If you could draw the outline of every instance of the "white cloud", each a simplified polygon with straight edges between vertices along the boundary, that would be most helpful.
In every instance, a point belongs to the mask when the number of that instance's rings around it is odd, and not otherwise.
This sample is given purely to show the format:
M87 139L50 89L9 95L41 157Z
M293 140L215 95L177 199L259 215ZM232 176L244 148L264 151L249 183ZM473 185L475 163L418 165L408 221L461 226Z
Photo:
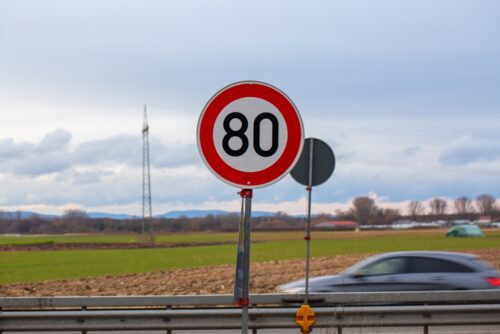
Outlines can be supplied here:
M496 138L475 138L469 135L454 140L444 148L439 158L440 162L444 165L467 165L475 162L494 161L500 160L500 141Z

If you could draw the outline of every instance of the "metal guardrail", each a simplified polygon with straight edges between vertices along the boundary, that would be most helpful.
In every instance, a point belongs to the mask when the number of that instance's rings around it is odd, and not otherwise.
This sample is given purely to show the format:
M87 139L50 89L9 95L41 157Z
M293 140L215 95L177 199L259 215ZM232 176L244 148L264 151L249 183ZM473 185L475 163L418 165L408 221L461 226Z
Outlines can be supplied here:
M177 330L208 330L239 329L241 325L241 310L232 305L232 295L209 295L205 296L142 296L120 297L52 297L0 298L0 331L51 331L166 330L170 332ZM310 302L316 314L316 328L337 328L339 332L345 327L355 327L422 326L425 334L430 326L457 325L500 325L500 290L480 291L359 293L310 294ZM252 306L249 311L249 327L255 334L260 329L284 328L298 328L294 320L298 305L303 299L303 295L268 294L251 296Z

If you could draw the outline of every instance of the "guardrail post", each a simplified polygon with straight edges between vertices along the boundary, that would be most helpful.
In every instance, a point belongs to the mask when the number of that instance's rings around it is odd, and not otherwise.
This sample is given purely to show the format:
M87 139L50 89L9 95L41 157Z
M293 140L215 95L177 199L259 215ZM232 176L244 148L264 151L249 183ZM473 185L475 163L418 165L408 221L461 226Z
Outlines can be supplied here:
M82 306L81 309L82 312L84 312L88 309L87 308L86 306ZM81 333L82 334L87 334L87 331L86 330L82 330Z
M429 326L428 325L424 325L424 334L429 334Z
M167 329L166 332L166 334L172 334L173 330L172 332L172 329ZM170 310L173 308L169 305L166 305L165 308L166 310Z
M337 334L342 334L342 327L339 326L337 329Z

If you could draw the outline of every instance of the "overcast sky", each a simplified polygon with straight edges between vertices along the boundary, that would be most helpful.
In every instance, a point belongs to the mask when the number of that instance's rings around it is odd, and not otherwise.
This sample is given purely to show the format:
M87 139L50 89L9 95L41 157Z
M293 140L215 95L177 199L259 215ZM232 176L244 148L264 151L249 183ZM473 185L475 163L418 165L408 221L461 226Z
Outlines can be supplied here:
M330 144L338 159L333 178L313 191L313 211L333 213L336 208L345 208L355 196L371 195L382 205L403 207L407 200L427 200L437 196L450 199L489 193L500 198L500 26L498 1L420 0L394 1L104 1L0 0L0 209L59 213L72 206L90 211L141 214L142 181L142 105L147 103L150 123L153 209L155 215L176 209L239 209L237 190L219 181L205 168L196 148L196 124L206 102L221 88L235 81L256 80L267 82L281 89L292 99L301 113L307 137L318 137ZM254 209L302 213L305 209L305 189L288 177L269 187L255 191Z

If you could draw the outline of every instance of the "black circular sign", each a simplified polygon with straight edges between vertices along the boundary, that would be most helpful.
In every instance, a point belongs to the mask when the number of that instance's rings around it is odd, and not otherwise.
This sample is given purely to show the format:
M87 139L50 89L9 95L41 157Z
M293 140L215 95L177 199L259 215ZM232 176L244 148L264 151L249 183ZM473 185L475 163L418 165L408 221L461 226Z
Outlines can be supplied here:
M289 174L299 183L308 186L317 186L329 179L333 172L335 167L335 157L332 149L322 140L315 138L306 138L304 143L302 152L296 164ZM310 166L312 166L312 173L310 176ZM311 154L311 146L312 148L312 157Z

